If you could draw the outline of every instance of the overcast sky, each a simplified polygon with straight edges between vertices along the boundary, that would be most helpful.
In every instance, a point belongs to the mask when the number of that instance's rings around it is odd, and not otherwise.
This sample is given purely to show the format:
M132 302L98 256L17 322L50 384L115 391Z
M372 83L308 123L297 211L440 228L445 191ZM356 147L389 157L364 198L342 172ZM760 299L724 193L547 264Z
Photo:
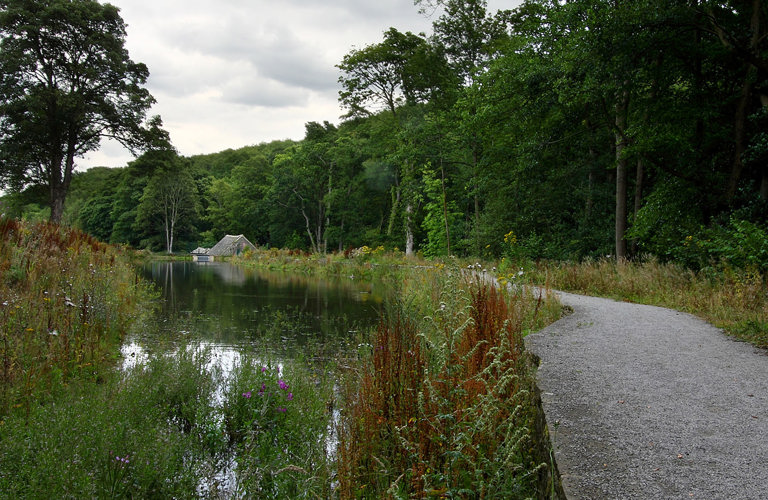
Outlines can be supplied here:
M392 26L402 31L431 33L432 17L421 16L411 0L108 0L118 7L127 26L127 46L132 60L147 64L150 72L147 88L158 101L149 114L161 116L175 146L183 156L209 153L280 139L303 139L305 122L313 121L338 123L342 112L337 102L339 70L335 67L350 50L381 41L385 30ZM103 143L101 149L78 161L79 170L97 166L122 167L132 160L131 155L116 143ZM489 11L515 8L519 0L488 0Z

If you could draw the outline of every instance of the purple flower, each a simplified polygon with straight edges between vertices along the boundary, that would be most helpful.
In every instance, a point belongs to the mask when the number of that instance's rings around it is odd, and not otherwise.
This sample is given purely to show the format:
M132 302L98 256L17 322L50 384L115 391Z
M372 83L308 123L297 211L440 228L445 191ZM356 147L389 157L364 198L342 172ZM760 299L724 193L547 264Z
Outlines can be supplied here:
M248 391L242 394L242 396L246 398L251 398L252 394L252 391Z
M290 391L287 397L287 400L290 401L294 400L293 399L293 395Z
M287 390L289 386L282 380L282 379L278 381L278 384L281 390Z
M262 366L261 371L262 373L266 372L267 368L266 366Z
M266 385L263 383L259 392L258 393L259 396L263 396L266 390Z
M280 413L281 412L285 413L287 411L286 408L282 407L281 407L277 409Z

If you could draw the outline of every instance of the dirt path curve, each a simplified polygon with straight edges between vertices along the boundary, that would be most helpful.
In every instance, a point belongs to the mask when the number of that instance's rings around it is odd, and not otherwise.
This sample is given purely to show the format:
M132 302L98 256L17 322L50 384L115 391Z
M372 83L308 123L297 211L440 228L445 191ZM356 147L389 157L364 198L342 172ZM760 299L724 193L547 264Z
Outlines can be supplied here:
M654 499L768 499L768 356L765 351L729 339L720 330L692 316L667 309L562 293L561 302L574 308L574 313L525 339L529 350L541 359L537 380L567 499L616 499L631 498Z

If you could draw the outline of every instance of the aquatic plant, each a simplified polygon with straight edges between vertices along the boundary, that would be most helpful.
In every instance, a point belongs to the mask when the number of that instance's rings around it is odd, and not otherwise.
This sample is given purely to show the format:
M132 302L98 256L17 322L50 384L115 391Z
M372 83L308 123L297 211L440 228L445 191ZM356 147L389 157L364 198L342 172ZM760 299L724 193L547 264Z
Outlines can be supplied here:
M331 488L331 422L333 407L333 383L326 373L311 370L302 362L267 363L249 355L243 355L231 372L223 392L223 401L221 409L223 430L234 453L236 465L236 491L249 497L270 498L323 498L330 496Z

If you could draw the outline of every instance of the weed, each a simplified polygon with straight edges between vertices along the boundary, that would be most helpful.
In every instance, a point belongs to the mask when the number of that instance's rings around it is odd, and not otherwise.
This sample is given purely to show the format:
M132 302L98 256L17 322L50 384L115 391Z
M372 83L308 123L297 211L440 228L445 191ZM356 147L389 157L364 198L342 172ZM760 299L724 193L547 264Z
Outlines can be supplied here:
M351 373L346 388L346 404L340 427L339 470L340 498L367 498L416 496L511 498L534 493L539 472L548 467L532 449L531 431L537 409L533 397L532 365L523 348L522 334L544 309L539 302L547 299L527 296L521 290L510 295L483 283L474 282L455 270L450 273L410 275L403 286L403 299L391 306L389 313L381 322L371 342L370 362L361 364L357 372ZM433 306L428 315L423 315L425 305Z

